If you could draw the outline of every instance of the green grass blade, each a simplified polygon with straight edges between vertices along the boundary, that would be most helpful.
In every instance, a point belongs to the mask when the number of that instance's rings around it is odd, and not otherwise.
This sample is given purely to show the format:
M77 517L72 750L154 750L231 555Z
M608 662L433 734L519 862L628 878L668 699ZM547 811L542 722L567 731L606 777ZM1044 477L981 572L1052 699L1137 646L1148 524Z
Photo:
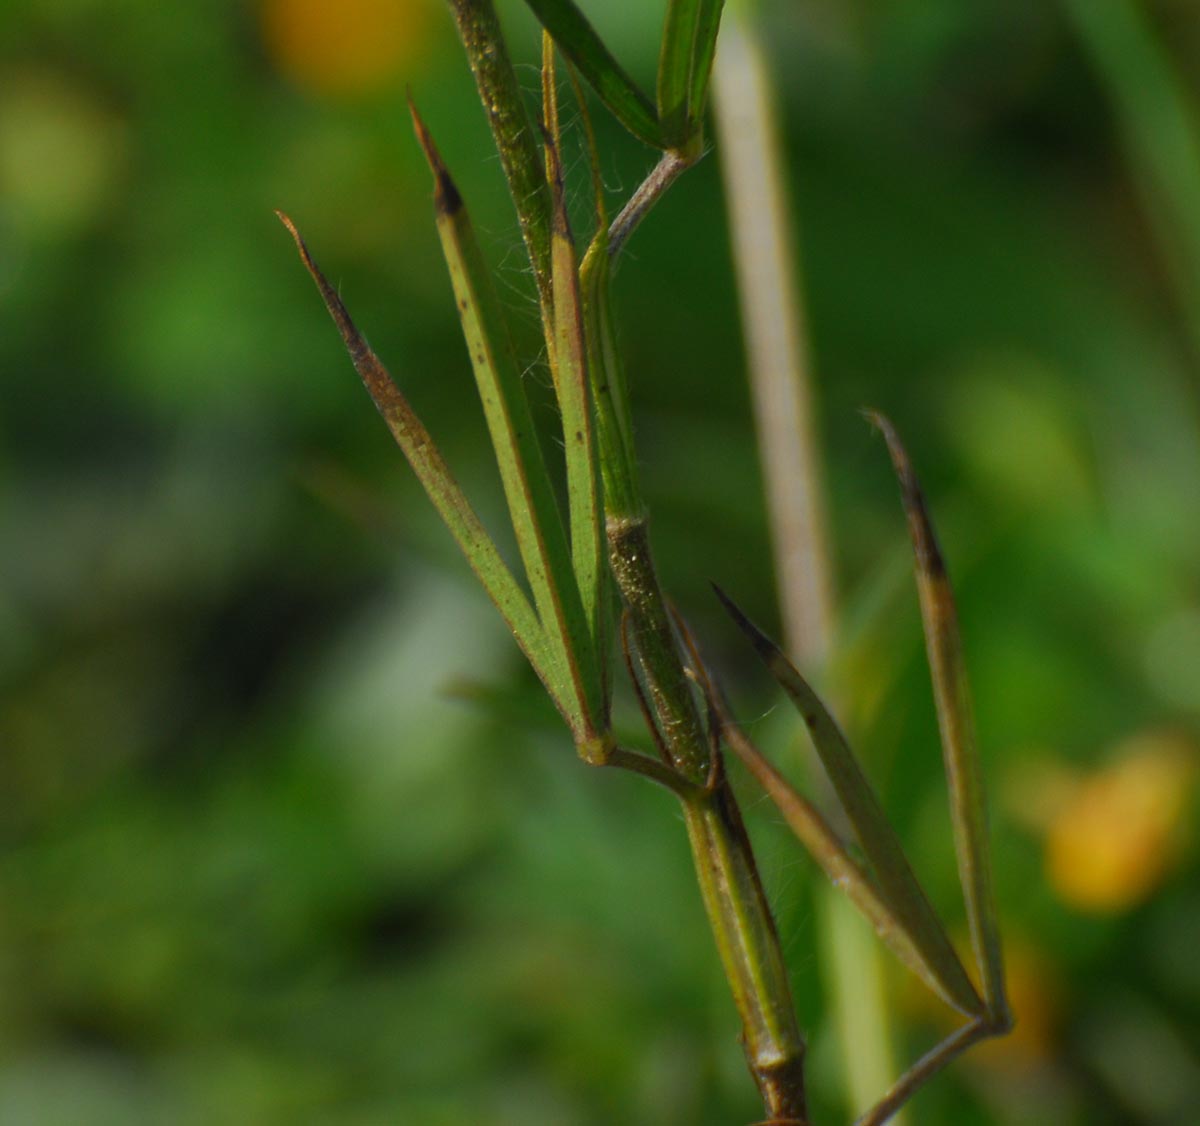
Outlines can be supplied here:
M463 203L435 146L414 108L413 115L416 131L434 175L436 221L518 545L539 616L558 655L553 674L559 682L558 697L574 700L569 721L578 741L595 737L603 710L595 651L573 572L572 557L500 307Z
M596 91L602 101L627 129L642 140L657 148L665 148L664 137L652 103L615 59L581 11L571 0L526 0L529 6L563 53Z
M810 732L816 750L875 875L879 891L903 931L961 1011L978 1014L982 1006L943 926L909 865L899 841L847 741L821 700L773 641L760 631L718 587L717 596L800 712Z
M989 1012L1003 1023L1008 1015L998 917L993 887L981 766L975 739L973 719L955 603L944 562L913 467L892 423L879 413L867 412L868 419L883 433L899 480L915 556L916 578L950 796L952 818L959 869L974 949Z
M579 293L593 406L605 513L619 517L641 516L640 494L636 471L631 414L621 355L616 339L610 300L611 261L608 251L609 226L597 140L579 82L572 67L569 71L584 133L592 183L596 221L595 234L579 270Z
M611 308L610 271L606 234L600 231L585 256L580 276L589 372L592 382L605 507L608 518L638 519L644 514L638 479L626 379Z
M845 893L896 957L947 1003L971 1015L978 1014L982 1005L972 989L968 996L962 988L965 971L954 976L958 989L925 958L870 877L853 858L817 808L788 782L736 725L722 717L725 740L753 775L782 814L789 827L823 870L833 885ZM972 999L972 1007L964 1010L962 1001Z
M703 0L668 0L661 45L656 90L658 116L666 139L672 147L681 147L687 137L688 102L697 32Z
M720 29L724 0L702 0L698 16L694 52L688 94L688 134L699 132L707 104L718 35Z
M567 213L559 152L558 117L554 86L553 55L548 36L543 68L544 103L547 108L547 164L553 207L552 238L552 275L555 317L553 348L555 356L556 386L564 443L571 544L574 572L605 687L604 696L607 700L607 659L608 577L603 516L603 500L582 315L577 256Z
M722 9L724 0L670 0L665 19L657 81L658 114L666 140L675 148L687 148L698 136L706 103Z
M434 506L508 626L562 711L570 704L560 694L560 686L548 675L554 660L551 644L534 610L450 472L428 432L354 324L338 294L317 267L296 227L285 214L277 214L295 241L300 257L313 279L339 331L363 383Z

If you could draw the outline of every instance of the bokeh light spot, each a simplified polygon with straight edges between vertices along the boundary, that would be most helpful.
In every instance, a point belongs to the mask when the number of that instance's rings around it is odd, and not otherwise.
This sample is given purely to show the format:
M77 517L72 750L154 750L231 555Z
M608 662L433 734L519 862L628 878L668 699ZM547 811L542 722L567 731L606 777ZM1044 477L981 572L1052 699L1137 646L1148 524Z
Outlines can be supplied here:
M14 70L0 86L0 202L22 230L50 237L66 237L89 225L116 197L127 150L125 125L85 89L66 76L49 69Z
M278 69L301 87L320 95L350 96L371 94L394 85L426 54L434 28L434 8L428 0L284 0L263 0L261 12L263 35L267 52Z
M1177 608L1158 623L1148 637L1145 650L1145 662L1149 684L1165 700L1175 706L1200 711L1200 610L1190 606Z
M1077 909L1102 914L1121 912L1143 901L1159 885L1176 858L1197 764L1196 749L1181 737L1166 733L1144 733L1123 745L1112 763L1081 782L1051 823L1046 842L1045 862L1048 879L1060 898Z

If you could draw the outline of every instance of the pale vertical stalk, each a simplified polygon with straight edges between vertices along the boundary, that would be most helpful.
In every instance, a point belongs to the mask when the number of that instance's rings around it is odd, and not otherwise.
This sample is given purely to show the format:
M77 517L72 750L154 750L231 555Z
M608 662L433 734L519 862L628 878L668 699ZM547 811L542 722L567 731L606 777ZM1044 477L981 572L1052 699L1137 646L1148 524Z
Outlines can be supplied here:
M780 130L768 65L744 3L727 3L714 71L714 113L726 195L743 326L787 648L803 669L818 670L828 658L834 631L834 591L814 405L811 365ZM835 1017L844 1052L848 1096L857 1108L868 1107L876 1091L889 1087L897 1073L885 997L881 946L871 941L856 941L849 957L839 938L853 926L861 940L869 932L846 917L851 912L833 887L824 884L817 892Z
M870 927L851 901L842 896L828 893L831 889L826 884L819 901L819 922L824 948L821 962L828 966L828 979L834 983L836 1015L835 1030L845 1097L856 1117L877 1102L880 1092L894 1084L898 1072L890 1035L880 1035L880 1019L886 988L881 947ZM903 1121L899 1110L892 1122Z
M753 398L788 650L803 669L818 668L829 652L833 628L833 598L805 316L801 300L784 163L766 61L739 4L728 5L715 65L715 117Z

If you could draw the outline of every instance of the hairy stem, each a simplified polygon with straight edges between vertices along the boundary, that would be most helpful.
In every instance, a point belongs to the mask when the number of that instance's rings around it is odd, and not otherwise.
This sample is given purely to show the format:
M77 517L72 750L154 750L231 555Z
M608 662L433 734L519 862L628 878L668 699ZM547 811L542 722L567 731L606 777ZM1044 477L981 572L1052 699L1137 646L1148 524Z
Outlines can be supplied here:
M608 241L608 252L611 259L615 260L629 237L653 207L682 173L696 163L696 157L673 151L667 151L635 191L614 220L609 230Z
M492 0L450 0L450 4L493 134L536 279L544 324L553 325L550 239L552 218L551 198L539 150L540 135L534 129L523 102Z

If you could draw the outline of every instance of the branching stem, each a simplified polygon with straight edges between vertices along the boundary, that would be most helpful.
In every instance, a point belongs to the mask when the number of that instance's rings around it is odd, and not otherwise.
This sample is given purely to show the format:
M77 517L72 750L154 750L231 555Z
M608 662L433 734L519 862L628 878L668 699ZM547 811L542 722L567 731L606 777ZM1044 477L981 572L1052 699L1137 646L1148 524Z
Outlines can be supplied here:
M644 218L680 175L695 164L698 158L673 151L667 151L635 191L613 221L609 229L608 240L608 252L611 260L615 261L627 240Z
M883 1126L907 1101L918 1090L936 1074L973 1045L992 1036L1001 1035L1008 1031L1010 1024L1005 1019L998 1023L991 1017L985 1015L959 1028L925 1055L904 1074L872 1109L858 1119L855 1126Z

